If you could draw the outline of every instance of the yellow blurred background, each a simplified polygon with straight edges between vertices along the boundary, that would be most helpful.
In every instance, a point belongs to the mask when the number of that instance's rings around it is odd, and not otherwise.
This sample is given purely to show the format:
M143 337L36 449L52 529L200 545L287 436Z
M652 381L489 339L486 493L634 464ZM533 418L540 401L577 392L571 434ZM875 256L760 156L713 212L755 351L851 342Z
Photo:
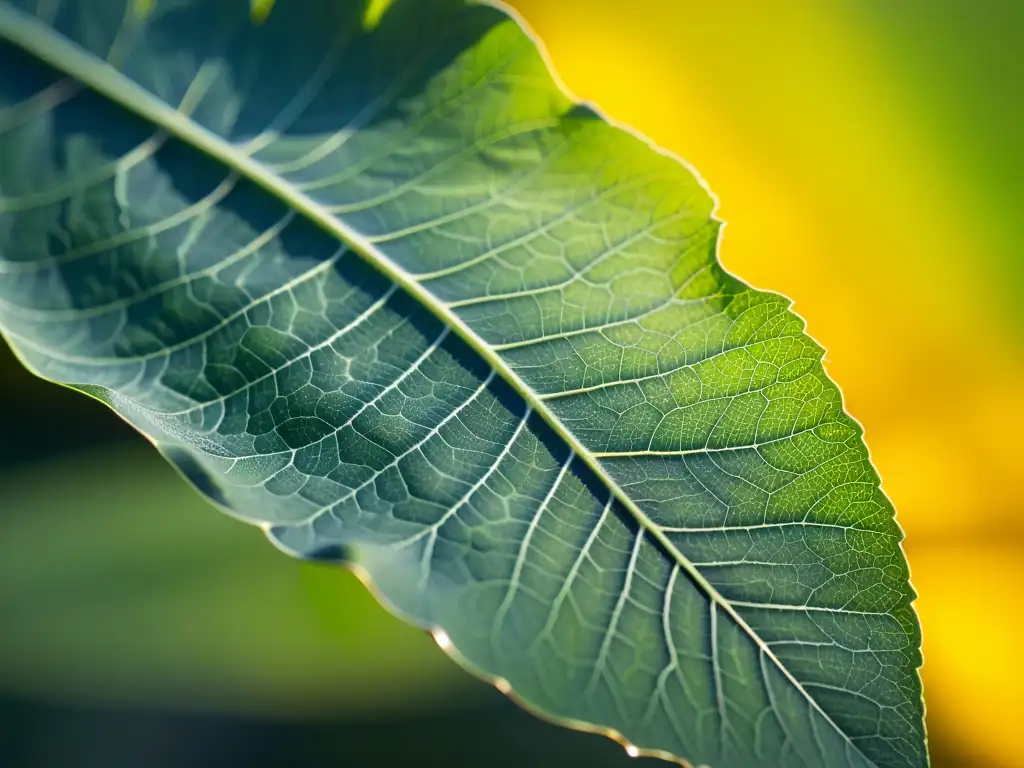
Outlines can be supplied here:
M1011 768L1024 765L1017 725L1024 722L1024 500L1020 483L1024 473L1024 301L1020 278L1024 260L1021 135L1024 130L1024 55L1024 3L893 0L724 0L514 0L515 5L545 43L555 67L570 90L694 164L720 199L719 215L727 221L721 257L727 267L753 285L790 295L813 336L827 348L826 368L844 390L848 409L865 427L868 444L904 531L923 628L928 726L933 738L955 745L964 766Z
M1024 272L1024 55L1024 1L999 0L512 0L544 42L559 74L574 93L693 163L717 195L726 227L721 258L748 283L792 297L859 421L904 530L925 638L924 680L935 768L1024 768L1016 727L1024 718L1024 497L1017 488L1024 471ZM539 724L450 664L428 637L387 616L350 576L280 557L258 534L204 506L144 444L94 401L33 380L0 348L0 394L8 404L0 435L0 764L52 768L99 766L419 765L424 755L443 754L449 766L617 767L631 763L617 744Z

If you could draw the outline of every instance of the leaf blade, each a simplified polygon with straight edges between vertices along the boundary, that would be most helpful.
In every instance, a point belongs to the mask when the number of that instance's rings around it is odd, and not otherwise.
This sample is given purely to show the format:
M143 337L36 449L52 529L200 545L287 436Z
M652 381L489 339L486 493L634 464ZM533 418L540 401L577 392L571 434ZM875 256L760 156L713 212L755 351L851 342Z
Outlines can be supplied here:
M250 231L226 239L236 249L195 275L229 272L272 245L298 265L274 266L257 300L240 283L205 307L189 295L155 313L182 326L168 334L147 316L104 353L68 354L53 344L33 361L86 381L145 432L185 446L230 507L268 526L281 546L308 556L343 542L396 609L426 627L439 623L473 667L508 677L526 701L560 718L620 730L644 749L710 763L803 765L837 759L868 766L862 748L898 766L926 760L915 710L917 631L899 547L880 548L875 537L899 537L859 437L801 324L781 298L752 291L723 272L715 257L719 229L711 197L688 171L572 103L553 85L530 40L492 10L437 3L447 36L471 39L439 57L420 39L363 98L352 98L346 127L301 134L294 122L334 119L315 105L347 56L393 48L428 19L398 2L367 32L356 9L328 20L276 9L261 40L225 12L204 41L228 61L199 56L170 91L143 65L130 80L82 49L22 42L39 57L59 50L57 65L189 146L158 146L147 186L170 200L174 161L199 167L190 150L202 152L212 182L148 219L128 174L114 176L114 204L145 223L61 254L56 271L141 237L167 238L178 222L221 217L229 229L236 207L258 210L253 183L286 204L244 222ZM221 102L237 88L234 69L315 18L327 29L315 60L290 47L307 68L297 97L263 86L260 98L278 102L259 130L235 137L239 125L205 103L218 88ZM201 3L138 20L140 40L182 46L181 24ZM586 680L534 654L546 632L593 657ZM833 685L827 671L845 659L862 681L898 670L881 701ZM353 339L379 321L372 348L397 356L351 376ZM607 621L604 632L536 607L546 601L590 600L583 613ZM193 247L208 234L202 226L176 238L179 269ZM0 30L13 41L20 17L0 5ZM35 344L13 329L26 324L9 311L4 330L28 350ZM145 373L150 362L177 355L183 370ZM689 636L668 619L674 609L689 613L696 633ZM656 621L635 606L633 591L661 609ZM310 305L321 317L276 322L272 312L300 315ZM553 583L536 575L553 566L573 576ZM899 707L904 727L886 726L882 712ZM880 584L861 590L860 571L881 573ZM123 285L119 291L144 304L153 296ZM322 229L314 234L288 216L296 212ZM198 340L211 363L186 357ZM435 580L434 560L446 557L447 572ZM781 713L807 708L802 725ZM186 271L183 285L193 291L202 281ZM820 640L810 654L797 645L812 636ZM873 599L888 611L856 611ZM793 648L775 653L765 635ZM481 547L495 562L472 562ZM404 550L424 543L416 562ZM820 504L824 522L806 521ZM476 637L489 616L490 636Z

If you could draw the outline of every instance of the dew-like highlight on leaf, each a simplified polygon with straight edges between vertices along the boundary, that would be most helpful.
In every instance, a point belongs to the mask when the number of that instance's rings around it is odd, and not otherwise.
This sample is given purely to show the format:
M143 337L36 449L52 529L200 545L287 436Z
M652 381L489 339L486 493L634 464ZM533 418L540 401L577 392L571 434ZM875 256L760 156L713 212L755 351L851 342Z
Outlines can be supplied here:
M438 646L443 650L447 651L452 649L453 645L449 635L444 630L437 628L432 633L433 637Z

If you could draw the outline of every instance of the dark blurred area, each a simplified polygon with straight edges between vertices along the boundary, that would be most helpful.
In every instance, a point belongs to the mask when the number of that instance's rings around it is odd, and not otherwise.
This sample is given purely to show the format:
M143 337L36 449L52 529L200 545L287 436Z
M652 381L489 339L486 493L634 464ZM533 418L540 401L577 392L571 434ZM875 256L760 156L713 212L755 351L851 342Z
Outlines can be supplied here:
M9 733L0 749L0 759L6 767L105 768L125 766L153 768L223 768L227 766L323 766L381 768L393 766L485 766L499 768L589 766L665 765L661 761L628 759L621 747L606 739L567 732L536 720L493 691L471 708L462 707L439 713L389 718L350 718L299 723L268 719L220 717L129 709L61 706L6 698L0 701L0 717Z

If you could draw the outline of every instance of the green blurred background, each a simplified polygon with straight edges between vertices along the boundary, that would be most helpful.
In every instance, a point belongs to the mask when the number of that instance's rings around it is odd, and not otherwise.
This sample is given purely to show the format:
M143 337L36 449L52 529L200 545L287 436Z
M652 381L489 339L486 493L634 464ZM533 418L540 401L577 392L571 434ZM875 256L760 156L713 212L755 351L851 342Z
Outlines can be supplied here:
M1024 1L1012 0L518 0L514 4L542 37L567 87L695 164L722 201L724 264L755 285L786 293L828 351L826 366L844 388L849 409L860 420L903 527L924 629L929 730L935 768L1016 768L1024 765L1017 728L1024 719L1024 502L1018 484L1024 472L1024 158ZM292 561L273 550L258 533L205 507L141 440L96 402L33 379L0 350L0 703L0 766L398 766L635 766L607 739L564 731L533 719L450 663L427 636L387 616L351 575Z

